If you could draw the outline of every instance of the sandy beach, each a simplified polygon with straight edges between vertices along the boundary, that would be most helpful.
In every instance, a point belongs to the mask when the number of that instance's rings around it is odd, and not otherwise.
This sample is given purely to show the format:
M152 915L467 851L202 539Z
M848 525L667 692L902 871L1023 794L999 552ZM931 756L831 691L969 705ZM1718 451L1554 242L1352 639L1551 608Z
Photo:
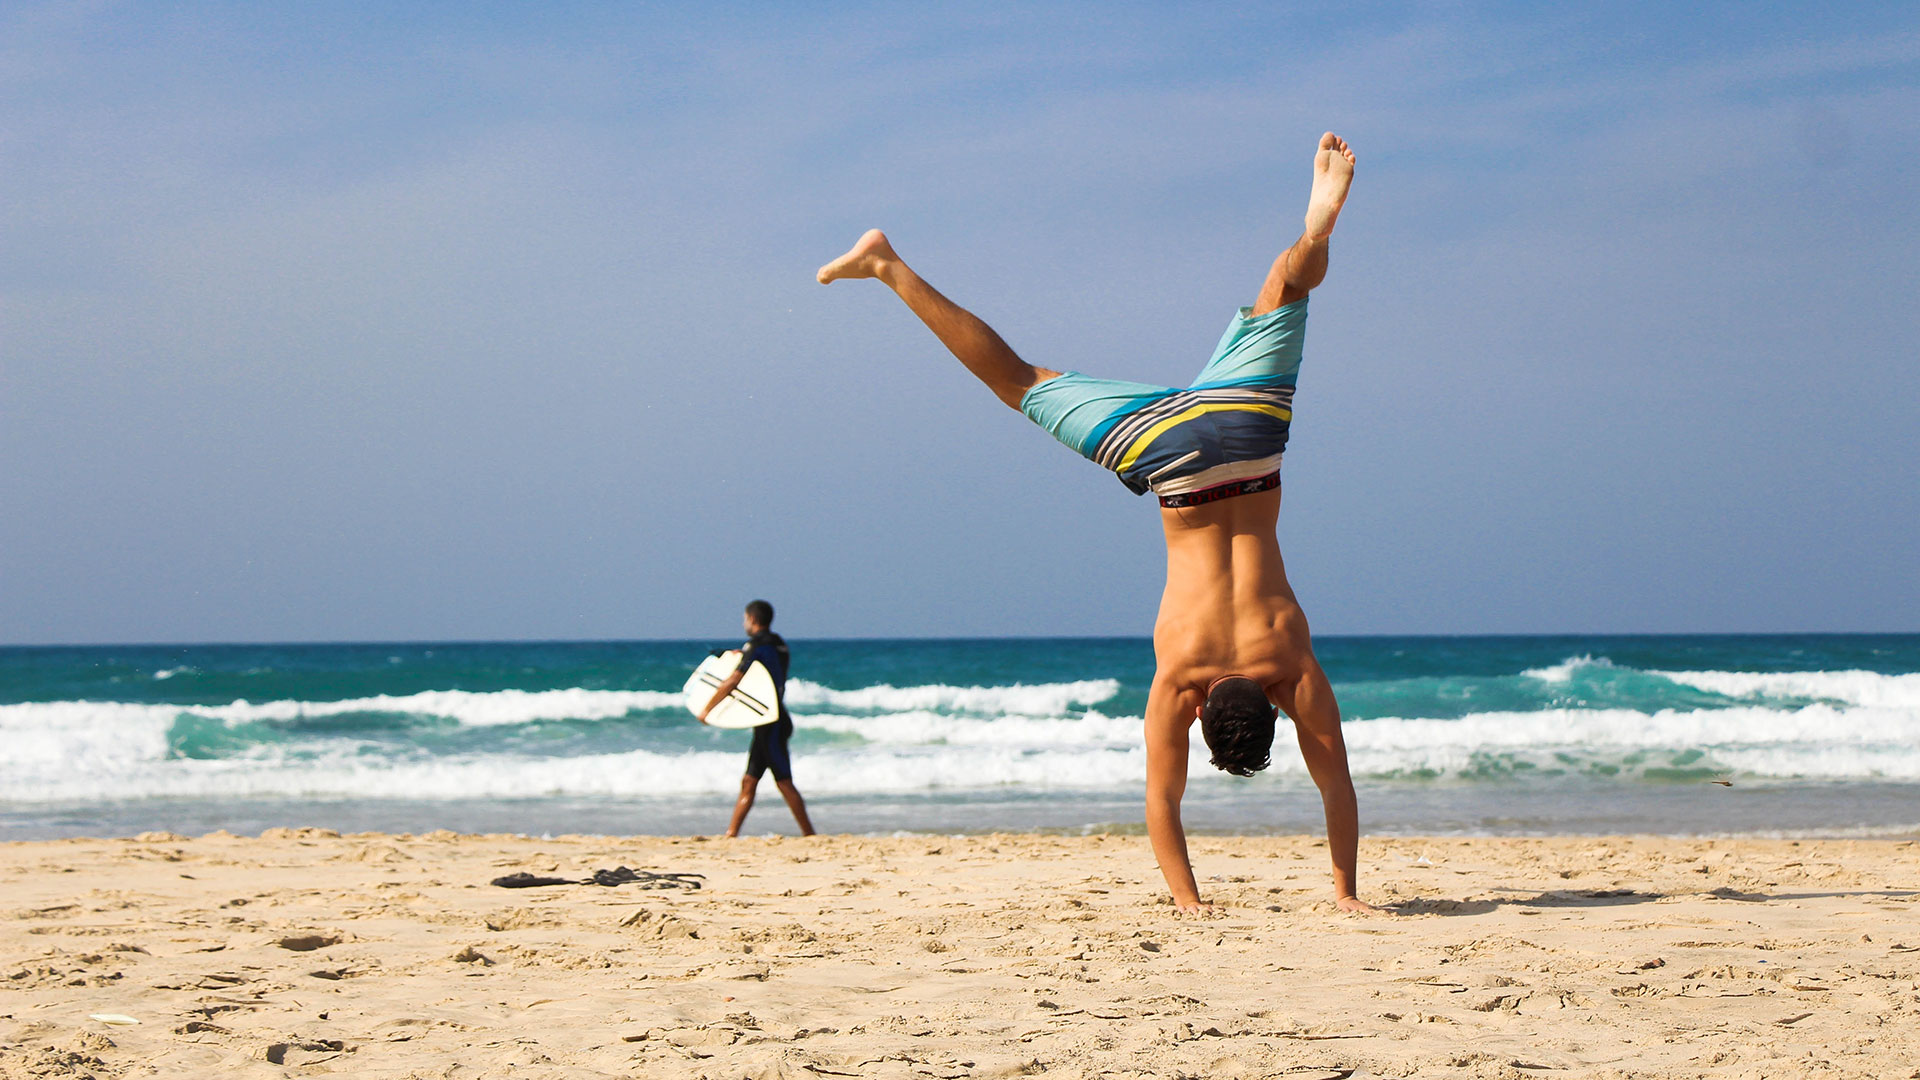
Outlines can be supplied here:
M1197 838L1196 869L1224 915L1181 919L1166 904L1143 838L1030 836L764 839L355 835L276 829L256 839L221 834L0 845L0 1074L10 1077L230 1076L483 1077L1461 1076L1920 1077L1920 848L1910 841L1611 838L1364 840L1361 866L1366 895L1399 915L1345 917L1328 903L1324 848L1311 838ZM488 882L515 871L575 878L620 866L703 876L699 891L579 884L512 890Z

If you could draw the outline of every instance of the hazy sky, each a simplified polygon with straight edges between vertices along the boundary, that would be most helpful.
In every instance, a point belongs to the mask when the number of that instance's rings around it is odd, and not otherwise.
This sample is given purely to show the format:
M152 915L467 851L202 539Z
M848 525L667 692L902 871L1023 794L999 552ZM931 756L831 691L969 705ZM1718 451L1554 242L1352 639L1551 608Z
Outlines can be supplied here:
M813 269L878 224L925 276L992 323L1033 363L1184 386L1300 223L1315 138L1331 127L1355 145L1359 174L1310 318L1280 533L1296 587L1320 633L1916 630L1920 618L1920 9L1909 3L1833 6L1416 4L1026 6L987 13L913 5L161 5L0 3L0 643L727 636L749 596L772 598L789 636L1147 633L1159 598L1163 556L1155 508L994 400L875 282L815 285Z

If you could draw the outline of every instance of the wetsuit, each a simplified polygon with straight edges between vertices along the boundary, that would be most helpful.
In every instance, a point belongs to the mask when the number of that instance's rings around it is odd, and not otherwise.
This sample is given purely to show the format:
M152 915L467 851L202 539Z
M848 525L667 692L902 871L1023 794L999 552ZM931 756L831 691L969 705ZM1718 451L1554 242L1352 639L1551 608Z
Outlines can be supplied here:
M785 689L790 659L788 646L780 636L769 630L761 630L741 647L742 658L737 671L744 673L755 660L762 663L772 677L780 700L780 713L777 721L754 728L746 775L757 780L770 769L777 781L791 781L791 771L788 743L794 726L785 704Z

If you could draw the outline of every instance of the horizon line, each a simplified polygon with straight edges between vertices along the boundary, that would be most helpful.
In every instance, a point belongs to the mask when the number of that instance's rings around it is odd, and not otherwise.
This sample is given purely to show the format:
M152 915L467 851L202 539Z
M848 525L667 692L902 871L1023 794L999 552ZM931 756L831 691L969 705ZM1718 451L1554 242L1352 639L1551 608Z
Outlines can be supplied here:
M580 638L405 638L350 640L338 639L301 639L238 641L197 641L0 643L0 650L154 648L232 648L386 646L397 647L501 645L609 645L692 644L716 640L730 640L737 635L710 635L693 637ZM1334 633L1314 636L1316 641L1416 639L1431 640L1551 638L1707 638L1826 637L1879 638L1920 637L1920 630L1888 631L1597 631L1434 633ZM1003 635L862 635L799 637L796 641L836 643L882 642L1117 641L1152 641L1152 634L1095 634L1075 635L1007 634Z

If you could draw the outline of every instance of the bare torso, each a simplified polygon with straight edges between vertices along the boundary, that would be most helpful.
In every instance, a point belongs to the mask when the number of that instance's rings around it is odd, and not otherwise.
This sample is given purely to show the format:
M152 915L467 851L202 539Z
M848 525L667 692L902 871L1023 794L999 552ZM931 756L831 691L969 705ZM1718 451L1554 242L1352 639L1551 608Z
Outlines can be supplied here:
M1270 701L1293 720L1304 763L1323 794L1338 903L1346 910L1372 910L1353 896L1358 828L1357 815L1334 691L1314 658L1306 619L1287 580L1275 530L1282 495L1278 489L1197 507L1161 510L1168 557L1167 581L1155 630L1156 671L1144 721L1148 760L1147 823L1154 850L1177 905L1189 911L1202 909L1178 811L1187 781L1190 730L1213 682L1226 675L1245 676L1263 685Z
M1243 675L1268 687L1298 675L1299 645L1305 637L1304 617L1287 580L1275 530L1282 495L1280 489L1191 508L1161 509L1168 561L1167 579L1154 633L1158 678L1180 696L1203 692L1210 682L1224 675Z

